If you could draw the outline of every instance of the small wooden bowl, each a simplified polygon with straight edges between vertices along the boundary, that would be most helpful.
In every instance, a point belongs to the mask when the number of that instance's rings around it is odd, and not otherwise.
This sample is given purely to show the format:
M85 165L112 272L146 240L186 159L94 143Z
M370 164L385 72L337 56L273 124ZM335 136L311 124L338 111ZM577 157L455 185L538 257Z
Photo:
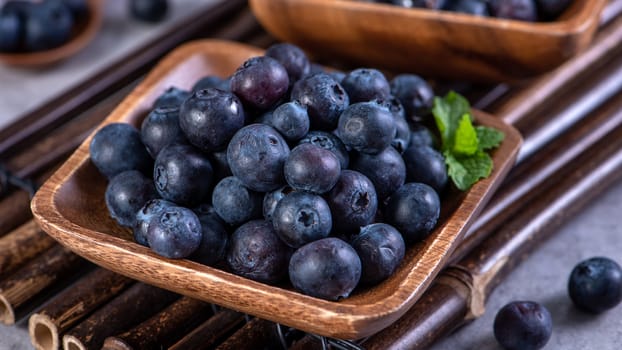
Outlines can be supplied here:
M348 0L250 0L251 7L256 17L267 30L281 40L291 42L320 57L329 60L342 59L358 65L413 72L424 76L487 82L514 81L531 77L553 69L585 48L591 40L599 22L599 15L608 0L575 0L569 9L557 21L535 23L482 17L436 10L402 8L397 6Z
M87 0L89 9L89 13L88 18L79 22L75 28L71 39L66 43L58 47L52 49L41 51L13 53L0 52L0 63L14 66L29 67L35 67L51 65L69 57L75 54L86 46L94 37L100 28L102 21L102 5L101 0Z
M441 218L436 229L425 241L408 248L405 259L395 274L386 281L374 287L357 289L349 298L336 302L317 299L294 291L290 285L272 286L257 282L217 269L186 260L174 260L161 257L134 242L129 231L117 225L108 215L104 200L104 194L107 183L89 159L89 145L92 135L88 137L66 163L40 188L32 202L32 208L35 218L46 232L78 254L106 268L145 282L186 295L264 318L313 333L342 338L359 338L376 332L398 319L421 295L443 265L473 219L485 204L513 164L522 139L517 131L500 120L484 113L476 112L477 123L493 126L505 132L506 138L493 155L494 171L490 177L477 183L467 192L450 194L443 203ZM99 127L115 122L128 122L138 127L159 94L171 86L189 89L196 80L208 73L227 77L247 58L263 54L259 49L230 42L207 40L186 44L169 54Z

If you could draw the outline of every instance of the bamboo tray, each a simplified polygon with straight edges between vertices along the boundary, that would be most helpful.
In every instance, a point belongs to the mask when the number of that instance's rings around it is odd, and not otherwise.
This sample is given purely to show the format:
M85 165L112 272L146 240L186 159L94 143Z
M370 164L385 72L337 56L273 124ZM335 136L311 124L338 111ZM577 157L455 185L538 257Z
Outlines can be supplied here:
M258 20L272 34L284 41L292 42L327 60L341 59L359 64L399 71L409 71L432 77L478 81L509 81L525 79L553 69L588 46L598 26L600 12L608 0L575 0L569 9L557 21L534 23L423 9L403 8L397 6L350 0L250 0L251 7Z
M475 112L478 123L495 127L505 132L507 138L493 154L494 170L490 177L477 183L466 193L450 193L444 202L438 226L428 239L408 249L404 261L392 277L378 286L355 291L351 297L338 302L326 301L303 295L286 286L270 286L187 260L173 260L160 257L148 249L133 242L130 232L120 227L108 216L104 201L106 182L90 161L88 149L92 133L70 158L39 190L32 203L32 208L35 218L46 232L78 254L106 268L150 284L317 334L347 339L360 338L376 332L392 323L407 311L422 294L444 264L470 224L499 185L513 164L521 143L521 136L514 128L491 116L481 112ZM158 95L171 85L187 89L199 78L207 74L230 75L245 59L263 53L259 49L226 41L207 40L186 44L169 54L99 127L115 122L128 122L138 126Z
M0 63L14 66L31 67L35 67L44 66L56 63L75 54L84 48L96 35L102 23L103 12L101 0L88 0L89 15L85 19L78 22L70 40L61 46L52 49L41 51L12 53L0 52Z

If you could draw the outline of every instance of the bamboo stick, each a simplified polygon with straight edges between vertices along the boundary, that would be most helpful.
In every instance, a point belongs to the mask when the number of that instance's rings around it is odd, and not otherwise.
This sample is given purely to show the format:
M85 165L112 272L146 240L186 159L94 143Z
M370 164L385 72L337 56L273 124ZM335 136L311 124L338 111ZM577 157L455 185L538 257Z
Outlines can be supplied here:
M72 274L78 271L81 267L83 260L60 245L55 245L38 257L30 261L8 277L4 279L0 282L0 322L10 325L14 324L23 314L22 309L28 301L59 280Z
M16 270L29 260L51 247L56 242L40 229L36 222L31 220L14 230L10 233L0 238L0 280Z
M244 315L233 310L223 309L207 320L189 333L168 349L171 350L183 350L190 349L197 350L213 348L219 341L229 335L245 321Z
M259 348L275 349L282 347L278 337L275 324L269 321L257 318L253 318L239 330L217 347L215 348L218 350L253 350Z
M211 315L211 308L210 304L194 299L186 297L183 297L177 301L139 325L123 333L106 338L102 349L108 350L151 349L170 346Z
M50 300L44 307L29 318L29 333L33 346L39 350L45 350L58 349L61 344L61 337L63 333L99 306L107 302L133 282L129 278L101 268L97 268L63 291Z
M64 334L62 340L64 349L79 350L100 349L106 337L122 332L144 321L180 297L174 293L142 283L136 283L117 296Z

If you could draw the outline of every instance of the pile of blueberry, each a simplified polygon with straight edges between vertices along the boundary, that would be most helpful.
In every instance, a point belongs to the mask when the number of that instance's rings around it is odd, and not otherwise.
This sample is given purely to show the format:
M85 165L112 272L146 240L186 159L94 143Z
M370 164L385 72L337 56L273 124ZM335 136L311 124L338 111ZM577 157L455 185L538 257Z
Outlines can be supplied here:
M413 75L398 75L390 83L380 71L366 68L356 69L347 73L325 72L310 63L303 51L291 44L277 44L268 49L265 56L250 58L226 80L212 76L201 78L189 92L172 86L157 99L139 130L128 124L109 124L95 134L89 147L93 164L110 180L105 195L105 201L112 217L121 225L131 227L137 242L168 258L188 258L209 265L218 266L245 277L267 283L278 283L288 277L295 288L309 295L331 300L347 297L359 283L373 285L389 277L404 258L406 245L421 241L434 229L440 214L441 197L448 181L444 158L435 148L435 135L422 123L430 119L434 93L425 80Z
M570 275L567 288L569 297L577 308L587 313L598 314L615 307L622 301L622 268L613 260L603 257L595 257L583 261L576 265ZM493 328L495 337L505 350L537 350L543 348L549 340L552 333L553 325L551 315L545 307L538 303L531 301L516 301L508 304L499 310L495 318Z
M474 15L528 21L549 21L554 20L560 16L569 6L572 0L363 0L380 3L386 3L408 8L423 8L457 12L470 14Z
M62 45L69 41L74 34L77 25L85 22L89 14L89 9L86 0L45 0L39 2L10 0L0 10L0 52L31 52L52 49Z

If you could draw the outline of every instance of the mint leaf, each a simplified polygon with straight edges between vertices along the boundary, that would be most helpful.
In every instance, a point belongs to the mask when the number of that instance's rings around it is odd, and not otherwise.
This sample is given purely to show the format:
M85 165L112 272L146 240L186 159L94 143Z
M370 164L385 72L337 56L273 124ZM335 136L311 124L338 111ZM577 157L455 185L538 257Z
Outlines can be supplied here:
M455 139L453 147L453 152L462 155L471 155L478 151L479 147L478 136L474 127L468 114L464 114L460 120L457 127L455 135Z
M503 140L505 135L500 131L496 129L490 127L482 126L477 126L475 129L479 143L479 150L487 150L495 148L499 146Z
M488 177L492 171L493 163L491 158L486 152L477 152L476 154L465 157L456 157L452 154L445 154L445 158L448 169L448 174L452 179L457 188L463 191L467 190L476 182L480 179Z
M432 110L436 123L441 135L443 150L450 149L452 148L454 143L456 130L458 126L459 122L463 115L468 114L470 119L470 106L468 101L462 96L452 91L451 91L443 98L436 97L434 100L433 110Z

